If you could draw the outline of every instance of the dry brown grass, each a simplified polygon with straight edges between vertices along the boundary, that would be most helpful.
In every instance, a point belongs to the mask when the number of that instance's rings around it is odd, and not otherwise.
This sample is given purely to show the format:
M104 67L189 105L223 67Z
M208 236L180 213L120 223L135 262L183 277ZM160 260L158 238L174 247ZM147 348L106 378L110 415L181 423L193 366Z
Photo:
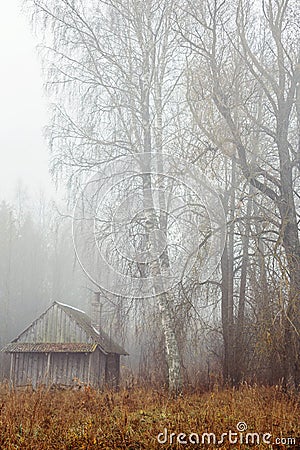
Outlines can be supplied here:
M171 399L164 390L136 388L130 391L124 390L117 392L101 392L86 388L76 391L54 391L41 388L36 391L29 389L12 391L3 384L0 388L0 448L9 450L16 449L29 450L59 449L132 449L209 448L196 445L169 444L159 445L156 436L166 428L171 432L202 433L209 431L218 435L229 430L236 431L236 422L243 421L247 423L249 431L262 433L269 432L275 437L300 437L300 407L299 398L290 398L278 388L270 388L243 386L237 390L228 389L207 393L190 393L176 399ZM274 448L300 448L300 445L291 447L286 446L250 445L233 445L228 443L214 448L227 449Z

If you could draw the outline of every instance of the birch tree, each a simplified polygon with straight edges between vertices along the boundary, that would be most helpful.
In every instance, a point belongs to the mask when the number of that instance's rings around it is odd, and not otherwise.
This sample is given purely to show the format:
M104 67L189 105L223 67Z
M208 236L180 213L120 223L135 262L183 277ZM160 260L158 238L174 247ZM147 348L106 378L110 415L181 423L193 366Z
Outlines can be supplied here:
M47 63L48 89L54 97L53 121L48 133L52 150L52 168L54 175L66 181L72 194L76 193L81 182L90 171L124 155L142 153L149 155L170 150L175 139L174 130L185 107L185 101L179 102L180 97L184 100L179 87L181 78L183 58L176 44L176 36L171 26L174 4L169 0L160 1L152 0L145 2L131 0L124 2L120 0L92 1L85 4L79 1L62 0L54 2L36 0L31 3L34 13L34 21L44 32L43 58ZM157 295L165 341L166 356L169 373L169 386L171 391L177 392L181 389L180 358L174 326L174 317L171 300L167 294ZM153 181L150 176L143 176L144 211L153 211L153 200L151 192ZM145 219L146 240L155 227L163 226L162 218L149 213ZM152 263L147 266L150 273L159 274L162 261L157 264ZM160 205L166 200L161 195ZM166 253L163 257L167 262Z

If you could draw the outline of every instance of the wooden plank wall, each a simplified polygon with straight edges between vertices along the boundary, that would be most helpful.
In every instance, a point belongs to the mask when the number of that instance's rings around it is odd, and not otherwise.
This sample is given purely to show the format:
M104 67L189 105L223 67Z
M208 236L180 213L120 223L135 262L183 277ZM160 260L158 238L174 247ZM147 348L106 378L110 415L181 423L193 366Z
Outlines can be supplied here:
M12 377L12 381L15 386L31 385L35 387L40 384L46 384L44 385L55 384L69 386L80 384L88 384L100 388L109 383L111 387L115 386L118 379L119 379L115 358L110 358L109 373L107 370L106 360L107 356L98 349L94 352L89 354L85 353L50 353L50 365L48 368L48 362L49 354L41 353L18 353L12 354L13 362L12 368L13 372ZM112 379L107 379L107 377L112 377Z
M30 328L30 329L21 336L18 341L32 343L30 342L41 343L46 342L50 343L69 342L85 342L89 343L92 342L91 338L87 336L86 332L76 324L75 320L71 319L58 305L54 304L47 312L47 313L37 320Z
M78 383L78 384L82 383L87 384L89 378L88 374L89 362L89 354L81 353L51 353L50 374L50 383L53 384L70 385Z
M106 367L105 380L105 384L112 388L114 387L118 387L120 382L120 355L114 354L110 354L108 355L107 356Z
M99 387L103 387L105 384L105 376L106 360L107 356L102 353L98 348L91 356L91 364L90 383L92 386Z
M47 384L47 355L40 353L17 353L12 355L13 359L13 365L12 363L13 373L13 380L14 385L19 386L32 384L35 388L39 384Z

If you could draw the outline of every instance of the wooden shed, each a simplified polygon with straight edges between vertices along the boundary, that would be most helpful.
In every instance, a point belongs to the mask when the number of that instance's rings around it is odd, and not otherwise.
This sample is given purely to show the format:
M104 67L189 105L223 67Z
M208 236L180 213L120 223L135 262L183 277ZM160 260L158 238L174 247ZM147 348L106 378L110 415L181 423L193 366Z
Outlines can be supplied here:
M55 302L26 329L2 350L11 355L10 376L11 382L16 386L32 384L35 388L38 384L72 386L76 384L85 384L97 387L103 387L107 385L111 387L118 387L120 378L120 356L129 354L122 347L117 344L99 327L95 328L89 316L82 311L66 304Z

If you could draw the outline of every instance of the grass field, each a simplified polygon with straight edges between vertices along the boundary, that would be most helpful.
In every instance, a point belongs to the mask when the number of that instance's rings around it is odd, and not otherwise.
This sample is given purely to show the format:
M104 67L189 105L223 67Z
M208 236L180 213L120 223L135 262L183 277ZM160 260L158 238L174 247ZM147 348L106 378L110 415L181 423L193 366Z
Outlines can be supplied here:
M168 393L162 390L139 388L117 392L101 392L88 388L77 390L52 390L41 388L35 391L31 389L11 390L5 385L0 386L0 448L9 450L16 449L32 450L57 449L136 449L205 448L236 449L269 448L278 449L300 449L300 441L296 439L300 434L300 398L291 398L283 393L279 388L252 387L245 385L235 390L231 389L202 393L188 393L176 399L169 398ZM215 433L217 443L213 444L213 437L203 433ZM189 442L180 444L177 439ZM198 438L200 443L204 440L202 445L196 444ZM171 432L177 435L170 437ZM296 445L291 439L295 439Z

